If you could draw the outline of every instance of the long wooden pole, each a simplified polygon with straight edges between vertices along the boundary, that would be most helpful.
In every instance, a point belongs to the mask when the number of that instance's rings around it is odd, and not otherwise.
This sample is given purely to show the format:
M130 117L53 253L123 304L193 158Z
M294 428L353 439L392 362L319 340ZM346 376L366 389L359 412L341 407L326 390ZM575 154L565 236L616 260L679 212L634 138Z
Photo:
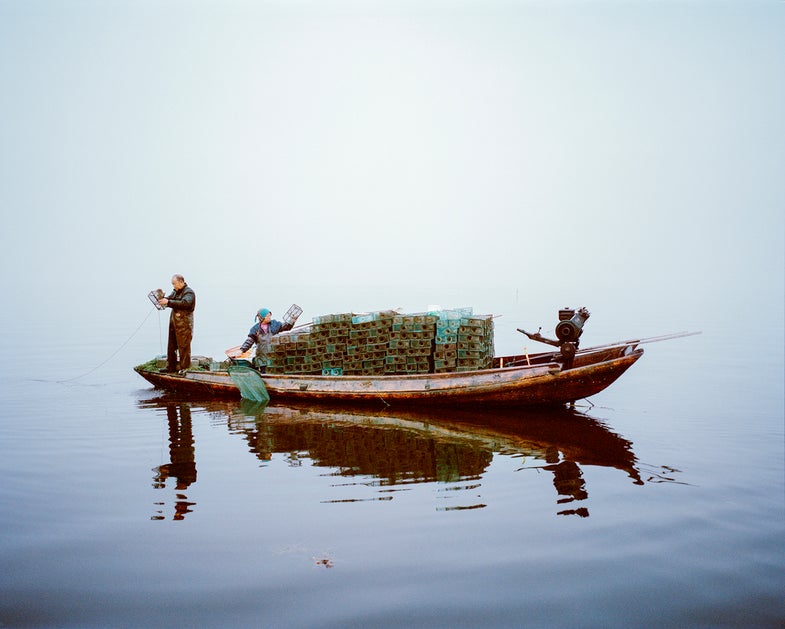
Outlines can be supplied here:
M702 334L701 330L693 332L681 332L639 339L632 339L630 340L583 348L579 351L585 352L590 350L611 348L634 344L640 344L657 342Z

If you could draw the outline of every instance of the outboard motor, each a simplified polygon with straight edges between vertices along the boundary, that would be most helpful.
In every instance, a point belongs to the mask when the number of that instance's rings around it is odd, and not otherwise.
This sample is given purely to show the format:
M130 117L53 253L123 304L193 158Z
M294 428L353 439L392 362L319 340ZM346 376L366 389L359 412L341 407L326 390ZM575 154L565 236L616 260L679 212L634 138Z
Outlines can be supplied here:
M578 340L583 331L583 326L590 316L589 312L584 306L576 312L574 309L566 308L559 310L559 321L555 330L557 338L562 342L575 342L577 347Z
M533 340L551 345L559 348L564 370L572 367L574 358L579 344L579 339L583 331L583 327L590 316L590 312L583 306L578 310L567 307L559 310L559 321L555 330L558 340L553 340L542 336L539 331L533 334L521 329L517 330Z

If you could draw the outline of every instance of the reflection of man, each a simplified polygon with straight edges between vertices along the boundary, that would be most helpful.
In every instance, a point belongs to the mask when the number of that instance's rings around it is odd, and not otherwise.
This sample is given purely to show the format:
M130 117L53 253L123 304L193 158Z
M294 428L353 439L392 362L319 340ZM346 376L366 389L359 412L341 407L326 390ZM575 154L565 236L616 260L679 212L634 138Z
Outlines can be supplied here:
M170 403L167 407L167 414L169 425L170 453L170 463L158 467L159 474L156 478L162 485L168 477L173 477L177 480L175 489L182 490L187 489L196 479L197 474L195 462L195 453L190 410L188 405L179 405L180 415L178 420L178 407Z
M189 368L191 361L191 344L193 332L194 318L193 314L196 304L195 292L187 285L182 275L175 274L171 281L174 290L168 297L157 300L160 305L173 309L170 316L166 372L174 372L178 370L178 353L179 355L179 369L183 371Z
M171 477L176 480L175 490L186 490L192 484L196 482L197 474L195 459L195 452L190 410L189 406L184 404L179 406L179 418L177 405L169 404L166 408L169 426L170 454L170 462L156 468L157 473L154 478L153 486L157 488L164 488L167 479ZM174 519L181 520L195 503L186 501L186 495L178 493Z

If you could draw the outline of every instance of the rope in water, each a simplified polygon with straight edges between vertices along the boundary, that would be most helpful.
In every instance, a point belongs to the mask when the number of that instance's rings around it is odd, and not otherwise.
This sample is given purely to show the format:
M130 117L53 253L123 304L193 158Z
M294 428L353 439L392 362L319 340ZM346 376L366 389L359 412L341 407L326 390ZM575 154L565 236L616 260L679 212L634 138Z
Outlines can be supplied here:
M149 318L152 313L157 311L157 309L152 309L146 316L135 330L109 357L92 369L78 376L72 378L57 380L54 382L62 383L71 382L87 376L94 372L107 363L125 347L140 330ZM159 319L159 340L161 335L160 328L160 316Z

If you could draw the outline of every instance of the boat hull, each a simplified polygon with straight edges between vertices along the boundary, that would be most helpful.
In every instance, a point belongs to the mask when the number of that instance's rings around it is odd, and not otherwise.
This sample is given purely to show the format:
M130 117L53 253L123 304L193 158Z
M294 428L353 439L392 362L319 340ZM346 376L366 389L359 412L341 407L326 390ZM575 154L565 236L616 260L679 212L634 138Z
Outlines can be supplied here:
M617 348L578 352L572 368L564 370L548 353L525 358L520 366L520 357L496 358L497 364L508 365L484 370L450 373L378 376L329 376L266 374L262 377L272 402L298 402L322 404L412 406L478 404L513 407L559 405L595 395L610 385L641 357L643 350L631 344ZM240 392L227 371L190 371L182 375L165 373L139 365L135 370L157 388L203 396L240 397Z

